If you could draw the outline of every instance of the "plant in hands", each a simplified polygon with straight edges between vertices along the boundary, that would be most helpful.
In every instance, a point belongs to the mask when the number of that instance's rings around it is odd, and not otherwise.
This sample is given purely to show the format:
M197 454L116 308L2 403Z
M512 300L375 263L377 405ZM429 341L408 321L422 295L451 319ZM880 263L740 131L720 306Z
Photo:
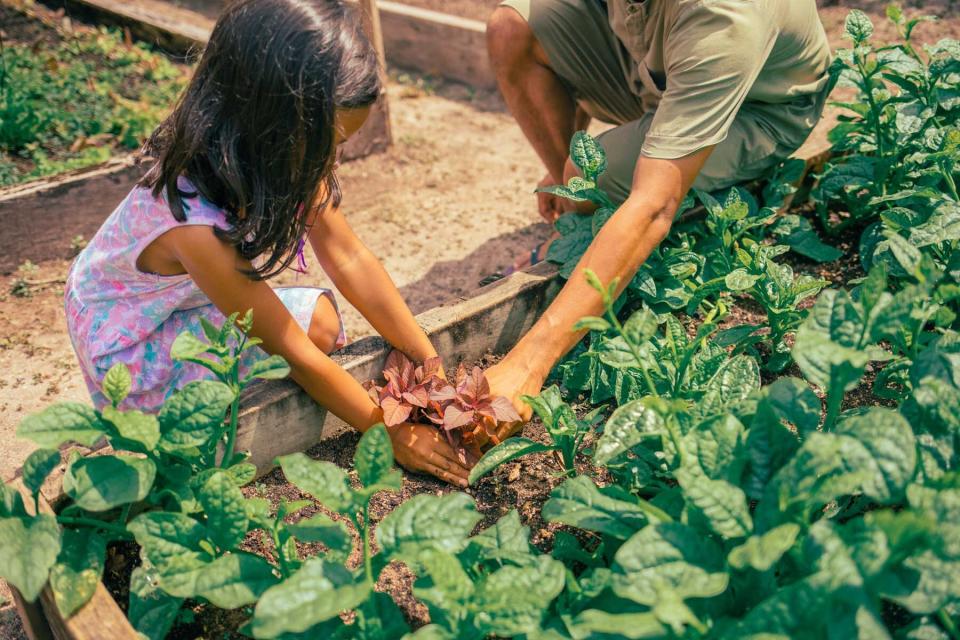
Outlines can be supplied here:
M406 422L429 422L437 426L451 445L466 459L465 452L478 456L481 447L490 440L497 441L497 425L502 422L520 421L520 417L508 399L491 393L489 384L480 366L469 370L461 364L452 383L440 375L441 367L439 358L433 358L418 367L402 353L394 350L388 358L384 371L385 385L379 386L373 382L367 383L371 397L383 410L385 424L390 427Z

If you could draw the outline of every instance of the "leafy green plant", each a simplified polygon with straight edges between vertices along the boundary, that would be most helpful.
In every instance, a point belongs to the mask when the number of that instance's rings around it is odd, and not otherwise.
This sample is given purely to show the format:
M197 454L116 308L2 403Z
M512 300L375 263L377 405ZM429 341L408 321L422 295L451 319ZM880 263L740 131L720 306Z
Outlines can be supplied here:
M282 358L272 357L259 362L241 380L238 365L241 354L259 341L246 337L253 320L250 313L240 320L235 313L219 328L203 323L209 343L185 333L177 338L171 351L174 358L198 363L211 369L221 380L196 381L171 396L157 415L120 409L132 386L131 374L121 363L111 368L102 382L102 392L111 403L99 412L81 403L61 402L24 419L17 433L44 447L30 455L24 467L23 484L34 497L34 514L28 515L15 488L4 485L4 508L1 519L10 536L0 550L0 574L23 593L26 599L33 601L48 578L61 613L68 617L90 598L103 570L107 543L136 538L139 532L138 518L184 516L194 522L183 535L192 535L200 525L188 515L205 513L208 520L220 519L219 528L228 529L231 523L224 500L236 499L240 486L253 479L255 468L231 450L235 438L238 397L244 386L254 379L282 377L289 371ZM55 447L70 442L90 446L105 438L115 453L86 457L70 454L63 477L63 490L69 501L55 515L37 512L40 486L62 459ZM241 559L233 572L246 571L256 561ZM227 445L220 466L216 460L218 444ZM215 542L229 548L225 534ZM149 512L131 521L131 515L143 510ZM203 551L210 554L218 547L208 546ZM183 555L174 562L186 562ZM230 420L223 419L230 409Z
M527 438L519 437L509 438L486 452L471 470L469 481L472 484L498 467L517 458L534 453L543 452L553 452L564 475L572 476L577 473L575 459L585 438L601 418L602 407L596 408L580 419L573 408L563 401L559 388L552 386L535 397L523 396L523 400L533 408L534 412L541 420L553 444L544 444Z
M871 224L862 236L861 257L868 268L887 247L878 247L891 232L902 235L918 246L936 246L934 253L951 252L959 238L953 221L958 202L957 179L960 168L960 97L960 48L954 40L946 39L920 50L913 40L914 29L930 17L908 18L893 4L886 13L900 34L901 42L887 46L873 45L874 26L863 11L850 11L844 28L854 47L838 51L833 73L839 85L857 90L856 100L837 104L850 112L829 134L836 156L828 165L813 195L818 204L821 224L829 233L838 233L849 226ZM838 209L844 217L830 217Z
M0 52L3 63L0 67L0 187L105 162L115 151L136 149L164 116L185 84L184 73L161 55L140 44L127 45L120 30L78 30L70 35L57 35L57 44L6 43Z

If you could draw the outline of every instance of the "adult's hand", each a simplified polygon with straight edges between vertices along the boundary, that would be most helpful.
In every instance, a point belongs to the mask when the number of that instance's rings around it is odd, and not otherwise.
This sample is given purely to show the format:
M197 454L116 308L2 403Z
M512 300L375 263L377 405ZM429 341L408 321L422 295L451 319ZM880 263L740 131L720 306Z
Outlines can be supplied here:
M485 374L492 394L503 396L510 400L520 417L521 421L500 423L497 428L497 440L501 442L505 439L514 435L532 418L532 408L521 399L523 395L536 395L541 391L543 381L538 379L523 366L519 366L506 357L499 363L486 370Z
M552 224L564 213L571 210L569 201L565 199L549 193L538 191L536 194L539 214L547 223ZM548 173L538 184L538 188L550 187L559 183Z
M436 427L420 424L402 423L387 428L392 442L396 461L402 466L410 471L427 473L464 489L468 486L469 467L461 462L457 453L444 438ZM468 460L467 464L471 466L472 460Z

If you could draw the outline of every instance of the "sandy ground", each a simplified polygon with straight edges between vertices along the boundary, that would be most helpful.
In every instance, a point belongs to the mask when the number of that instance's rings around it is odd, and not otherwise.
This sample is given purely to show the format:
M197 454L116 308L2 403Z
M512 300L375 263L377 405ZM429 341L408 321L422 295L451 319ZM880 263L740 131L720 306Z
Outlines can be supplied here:
M340 170L345 195L344 208L351 223L391 273L414 312L422 311L472 290L483 276L513 262L514 257L548 233L535 214L530 190L543 173L540 164L496 96L403 76L389 84L395 144L387 153L347 164ZM62 284L36 287L29 298L14 297L10 292L17 275L0 279L0 479L10 476L33 447L13 436L20 418L57 400L88 400L65 329L61 305ZM859 0L855 2L821 2L821 16L835 47L846 44L841 36L844 17L851 7L867 10L876 22L878 38L891 40L896 34L883 17L885 1ZM939 24L921 27L920 39L928 41L960 35L960 2L955 0L903 3L907 9L922 5L923 11L947 19ZM413 4L484 20L498 0L407 0ZM13 607L3 605L10 595L0 583L0 640L24 638ZM20 274L30 281L60 280L65 276L69 262L51 261L38 265L36 271ZM353 339L370 333L370 327L357 312L341 300L347 329ZM327 280L314 264L307 275L281 277L276 284L328 285Z

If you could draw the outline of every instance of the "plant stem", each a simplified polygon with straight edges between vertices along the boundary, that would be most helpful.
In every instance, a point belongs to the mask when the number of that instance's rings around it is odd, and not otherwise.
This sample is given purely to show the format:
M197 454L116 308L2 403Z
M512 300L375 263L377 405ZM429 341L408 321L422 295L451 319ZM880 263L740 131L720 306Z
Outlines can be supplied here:
M844 397L842 390L838 393L834 392L834 386L832 383L828 389L827 402L827 412L823 429L824 432L831 432L839 415Z
M131 539L133 535L128 532L124 526L109 522L98 520L93 518L64 516L61 515L56 517L60 524L67 525L82 526L101 529L115 534L124 539Z
M941 624L944 628L954 640L960 640L960 632L957 627L957 626L945 609L942 608L937 611L937 617Z
M221 461L221 468L228 468L233 457L238 423L238 417L240 398L240 392L237 388L231 407L230 423L227 434L227 441L225 446L223 459Z
M363 527L360 527L356 519L354 519L355 525L362 533L364 562L366 577L372 589L375 583L372 566L372 557L370 549L370 533L369 510L369 505L365 503L363 513Z
M638 347L626 335L622 325L614 313L611 305L607 307L606 312L608 319L615 328L618 333L624 340L631 352L634 358L637 362L649 391L655 398L660 396L647 368L641 357Z

